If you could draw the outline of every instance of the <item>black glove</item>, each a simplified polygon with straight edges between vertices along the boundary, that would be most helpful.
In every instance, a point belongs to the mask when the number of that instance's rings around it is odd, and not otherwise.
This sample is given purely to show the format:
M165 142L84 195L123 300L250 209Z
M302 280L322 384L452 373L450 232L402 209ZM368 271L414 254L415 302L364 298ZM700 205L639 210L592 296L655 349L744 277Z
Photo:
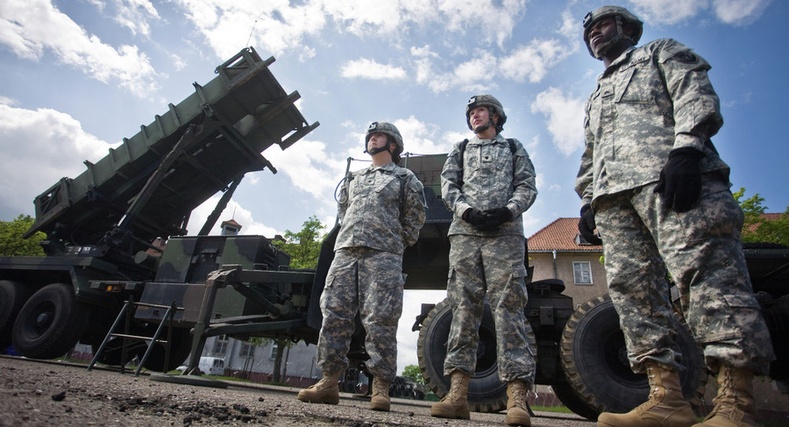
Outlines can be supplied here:
M486 226L487 229L494 229L499 226L506 222L511 221L513 218L512 212L508 208L504 207L500 207L484 211L487 217L487 221Z
M699 164L701 159L705 155L700 151L691 147L683 147L671 151L667 162L661 171L659 180L653 192L660 194L667 209L672 209L679 213L689 211L697 201L701 193L702 180Z
M602 245L602 241L595 233L596 225L594 215L590 205L587 204L582 207L580 212L581 216L578 225L579 232L588 243L595 245Z
M484 212L474 208L469 208L462 214L462 219L477 228L481 227L485 225L487 221L487 216Z

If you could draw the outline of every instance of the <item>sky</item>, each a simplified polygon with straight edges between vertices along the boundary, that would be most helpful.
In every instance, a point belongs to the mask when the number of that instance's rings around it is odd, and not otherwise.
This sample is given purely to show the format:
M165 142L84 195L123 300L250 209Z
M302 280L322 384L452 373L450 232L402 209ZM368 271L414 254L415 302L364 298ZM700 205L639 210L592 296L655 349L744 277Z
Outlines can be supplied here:
M193 92L192 82L204 84L215 77L214 69L246 46L253 46L262 58L275 57L270 69L287 92L298 91L302 98L296 103L309 124L319 120L321 126L284 152L276 146L263 153L279 171L248 173L219 221L233 218L243 226L241 233L269 236L298 230L313 214L329 227L334 224L336 208L333 193L351 157L351 169L364 168L363 135L370 121L394 122L403 136L406 152L418 154L446 153L454 142L471 136L464 119L465 104L471 95L489 93L501 100L508 118L502 134L522 141L536 168L539 197L523 219L527 238L559 217L578 216L579 200L573 189L583 145L583 105L604 66L589 55L582 41L581 22L587 12L609 2L586 0L165 0L1 0L0 11L0 221L9 221L22 214L35 216L33 199L63 177L75 177L85 170L83 160L98 161L113 147ZM785 169L789 153L784 127L789 81L786 77L789 2L772 0L632 0L619 2L645 21L642 43L669 36L690 47L711 64L710 78L720 98L725 125L713 139L723 159L731 165L733 189L746 188L746 198L759 193L768 212L784 212L789 204ZM446 296L443 290L408 291L398 336L398 373L407 365L416 363L416 333L410 330L422 302L438 302ZM193 212L189 232L196 235L218 195Z

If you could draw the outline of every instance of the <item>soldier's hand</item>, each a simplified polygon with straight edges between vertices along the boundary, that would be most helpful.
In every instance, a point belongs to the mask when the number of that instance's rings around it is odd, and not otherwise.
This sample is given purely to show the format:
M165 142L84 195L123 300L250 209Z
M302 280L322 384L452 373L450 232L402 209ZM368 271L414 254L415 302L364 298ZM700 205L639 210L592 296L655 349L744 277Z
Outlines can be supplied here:
M464 220L473 226L478 228L484 226L487 221L487 216L483 211L473 208L469 208L462 214L462 219Z
M494 229L504 223L512 220L513 218L512 212L506 207L501 207L484 211L487 217L487 222L485 226L486 229Z
M581 217L578 224L579 231L586 241L594 245L602 245L602 240L595 234L596 224L593 212L589 204L585 204L580 210Z
M667 162L661 171L659 180L653 192L660 194L667 209L672 209L679 213L689 211L698 200L701 193L702 179L699 165L701 158L705 155L700 151L691 147L683 147L671 151Z

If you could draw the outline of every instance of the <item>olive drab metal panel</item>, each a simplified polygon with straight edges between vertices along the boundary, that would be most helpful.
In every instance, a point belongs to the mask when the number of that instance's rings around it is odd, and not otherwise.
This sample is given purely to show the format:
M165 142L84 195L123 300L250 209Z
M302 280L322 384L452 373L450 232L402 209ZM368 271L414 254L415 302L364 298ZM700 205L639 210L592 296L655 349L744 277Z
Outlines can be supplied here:
M318 123L308 124L293 103L301 96L296 92L286 93L268 68L275 59L262 60L252 48L246 48L216 68L217 76L203 86L194 82L194 92L178 104L169 104L168 109L130 138L124 138L120 146L109 150L108 155L96 162L84 161L87 169L76 178L64 178L35 198L36 221L26 235L40 231L67 244L86 245L95 244L123 219L136 238L149 242L159 236L184 235L183 225L193 209L247 172L274 168L260 153L275 144L285 149L317 127ZM184 140L160 183L153 188L130 218L126 218L128 210L164 159L180 140Z

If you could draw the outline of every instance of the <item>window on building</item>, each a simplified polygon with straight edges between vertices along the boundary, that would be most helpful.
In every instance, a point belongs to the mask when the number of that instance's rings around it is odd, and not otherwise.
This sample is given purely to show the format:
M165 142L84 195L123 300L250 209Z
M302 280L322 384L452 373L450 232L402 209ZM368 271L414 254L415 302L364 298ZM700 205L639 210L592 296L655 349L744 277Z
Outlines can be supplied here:
M588 261L573 261L573 268L574 284L579 285L592 285L592 278L591 263Z
M278 345L275 341L272 345L269 357L271 361L272 360L275 360L278 348Z
M222 336L217 336L216 340L215 340L212 353L219 355L224 355L227 349L228 343L228 339L226 335L220 335Z
M248 358L253 357L254 355L255 346L254 345L247 342L242 342L240 350L239 357Z

